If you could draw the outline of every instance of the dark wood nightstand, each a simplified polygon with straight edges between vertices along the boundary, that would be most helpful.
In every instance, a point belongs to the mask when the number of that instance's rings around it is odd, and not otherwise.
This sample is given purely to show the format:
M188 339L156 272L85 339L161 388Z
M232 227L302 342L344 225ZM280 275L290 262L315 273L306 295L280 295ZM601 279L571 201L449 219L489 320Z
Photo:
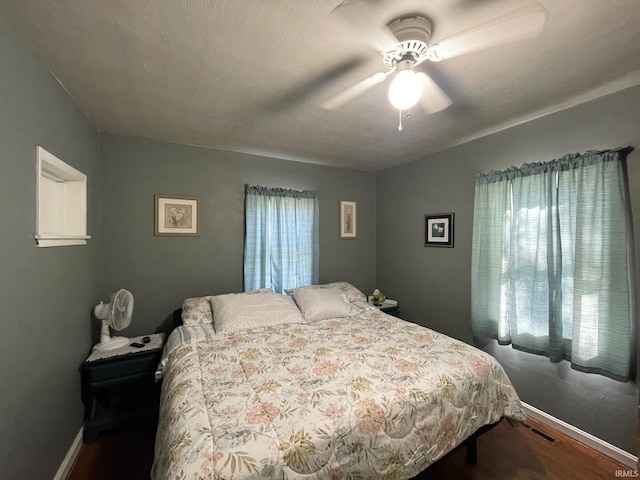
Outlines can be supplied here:
M101 434L112 430L121 429L146 420L157 420L159 401L160 382L155 382L155 372L160 359L164 342L164 333L149 335L150 342L141 348L130 347L131 343L142 342L143 337L135 337L124 347L108 351L93 351L81 366L81 396L85 408L84 417L84 441L88 443L98 440Z
M394 316L399 317L399 304L398 304L391 306L387 306L383 304L381 305L377 305L377 308L381 311L390 315Z

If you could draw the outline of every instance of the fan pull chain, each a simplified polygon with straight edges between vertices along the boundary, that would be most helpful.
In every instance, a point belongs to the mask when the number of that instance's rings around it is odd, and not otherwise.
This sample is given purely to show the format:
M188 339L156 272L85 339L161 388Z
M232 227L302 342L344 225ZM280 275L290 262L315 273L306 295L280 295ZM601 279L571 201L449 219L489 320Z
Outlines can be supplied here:
M402 112L401 110L397 110L399 111L399 120L398 131L402 131L403 130L402 121Z

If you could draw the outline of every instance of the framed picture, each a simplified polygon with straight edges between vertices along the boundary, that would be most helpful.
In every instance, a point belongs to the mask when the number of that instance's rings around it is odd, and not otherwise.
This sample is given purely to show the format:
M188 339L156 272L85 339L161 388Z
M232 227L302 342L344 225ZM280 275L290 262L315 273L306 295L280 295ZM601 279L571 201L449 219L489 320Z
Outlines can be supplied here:
M185 196L155 195L155 236L199 236L198 221L198 198Z
M339 205L339 239L357 239L357 205L355 201L349 200L340 200Z
M454 213L445 213L443 214L431 214L425 215L425 239L424 246L447 247L454 247Z

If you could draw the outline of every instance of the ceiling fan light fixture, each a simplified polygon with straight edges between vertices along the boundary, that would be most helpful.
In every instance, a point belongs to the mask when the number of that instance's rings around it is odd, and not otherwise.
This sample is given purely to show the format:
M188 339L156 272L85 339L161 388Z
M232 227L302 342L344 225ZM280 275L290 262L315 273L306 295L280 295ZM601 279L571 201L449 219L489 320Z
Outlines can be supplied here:
M417 76L412 68L399 70L389 87L388 97L391 104L399 110L406 110L416 105L420 99L422 92L422 82L419 76Z

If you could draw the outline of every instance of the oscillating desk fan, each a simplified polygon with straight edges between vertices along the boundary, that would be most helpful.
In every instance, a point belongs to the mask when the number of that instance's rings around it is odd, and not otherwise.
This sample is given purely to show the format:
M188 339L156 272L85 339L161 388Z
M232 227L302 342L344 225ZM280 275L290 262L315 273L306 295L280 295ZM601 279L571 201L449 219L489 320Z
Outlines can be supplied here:
M100 342L94 346L94 350L110 350L121 347L129 343L129 339L125 337L111 337L109 328L119 331L127 327L131 322L134 303L134 299L132 293L125 289L121 289L116 292L111 294L109 302L105 304L102 302L94 307L94 314L96 318L102 321L100 338Z

